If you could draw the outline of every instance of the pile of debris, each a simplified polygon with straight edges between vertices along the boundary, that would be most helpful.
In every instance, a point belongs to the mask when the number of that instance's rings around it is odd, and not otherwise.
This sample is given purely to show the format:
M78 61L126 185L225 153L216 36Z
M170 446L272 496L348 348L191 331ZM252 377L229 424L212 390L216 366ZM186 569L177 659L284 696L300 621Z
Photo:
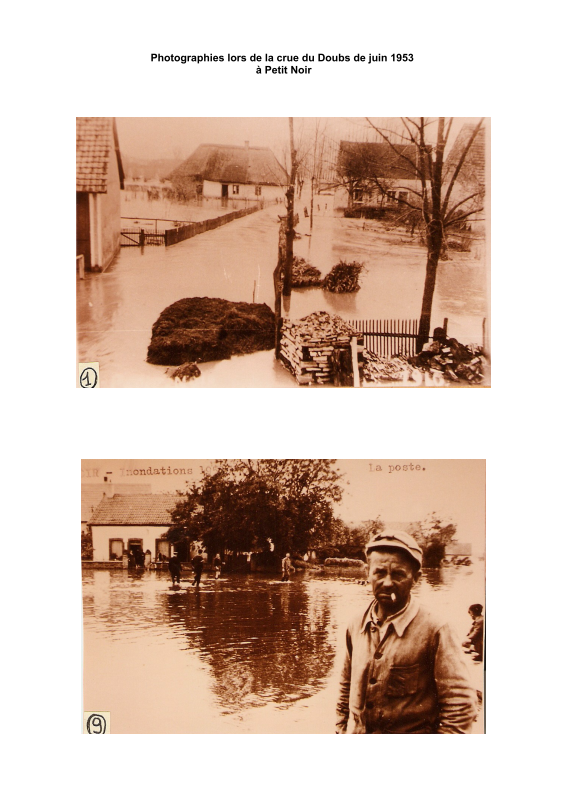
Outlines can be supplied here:
M185 363L229 359L232 355L247 354L262 350L268 350L274 347L275 320L273 311L265 304L234 302L216 298L197 298L181 299L165 309L152 327L152 337L148 350L147 361L152 364L169 365L181 365Z
M166 372L173 380L186 381L186 382L193 378L201 377L201 371L195 362L187 362L173 370L169 369Z
M436 339L425 345L420 353L410 359L411 364L423 371L440 372L450 381L454 382L465 381L471 384L481 384L484 379L488 363L481 347L472 345L468 347L460 343L454 338L447 338L442 334L442 330L435 330Z
M348 293L360 290L359 277L364 265L355 261L351 262L346 262L342 261L336 264L323 280L322 285L327 291L338 293Z
M292 288L317 287L321 285L321 272L302 257L294 256L293 261Z
M365 349L363 353L363 376L365 381L372 383L378 381L401 381L407 378L412 371L412 367L406 358L402 356L393 356L389 358L381 357Z
M283 320L280 345L280 359L296 378L299 384L324 384L334 380L333 355L336 351L350 349L351 337L357 337L357 346L363 347L363 336L338 316L333 316L326 312L316 312L298 321Z

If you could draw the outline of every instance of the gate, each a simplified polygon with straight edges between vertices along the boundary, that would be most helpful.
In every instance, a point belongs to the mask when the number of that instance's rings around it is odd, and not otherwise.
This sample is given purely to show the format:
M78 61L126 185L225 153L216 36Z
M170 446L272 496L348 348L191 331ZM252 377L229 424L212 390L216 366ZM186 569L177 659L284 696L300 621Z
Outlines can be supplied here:
M367 350L381 357L391 357L398 354L408 357L416 355L416 342L418 335L418 319L408 320L353 320L347 321L354 329L364 335L364 344Z
M165 231L158 232L156 231L151 231L147 232L143 229L121 229L120 246L134 246L165 245Z

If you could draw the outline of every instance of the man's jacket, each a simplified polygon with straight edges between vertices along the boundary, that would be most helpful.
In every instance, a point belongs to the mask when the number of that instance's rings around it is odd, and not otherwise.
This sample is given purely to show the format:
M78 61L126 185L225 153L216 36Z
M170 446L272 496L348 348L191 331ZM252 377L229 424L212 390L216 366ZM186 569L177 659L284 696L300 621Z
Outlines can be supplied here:
M460 647L447 624L441 622L412 598L402 615L393 618L382 639L371 615L374 603L348 627L346 637L346 656L341 679L337 715L337 732L346 733L349 715L353 717L354 733L468 733L477 714L476 695L470 684Z

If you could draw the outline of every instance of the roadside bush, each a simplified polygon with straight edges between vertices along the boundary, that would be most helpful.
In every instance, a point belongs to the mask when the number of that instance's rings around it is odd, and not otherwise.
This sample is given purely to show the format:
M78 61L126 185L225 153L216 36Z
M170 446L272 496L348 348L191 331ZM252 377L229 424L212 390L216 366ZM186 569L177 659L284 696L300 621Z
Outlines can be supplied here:
M360 291L359 277L364 265L356 261L350 262L341 261L336 264L323 280L322 285L327 291L338 293L345 293Z
M328 558L324 561L324 565L328 566L349 567L358 568L362 567L366 565L364 561L355 559L347 558Z

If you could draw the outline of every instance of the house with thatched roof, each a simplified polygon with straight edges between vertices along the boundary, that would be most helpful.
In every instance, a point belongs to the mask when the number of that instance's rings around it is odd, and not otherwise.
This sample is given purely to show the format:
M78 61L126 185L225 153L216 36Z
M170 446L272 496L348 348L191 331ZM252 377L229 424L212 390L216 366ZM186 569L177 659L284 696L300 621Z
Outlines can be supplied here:
M219 200L224 207L230 203L235 206L244 205L251 201L261 201L274 202L283 198L288 179L287 174L268 147L251 147L247 141L244 146L230 146L211 144L200 144L192 155L168 176L178 194L187 199Z
M172 523L171 512L176 506L180 497L172 494L115 494L111 497L103 496L89 521L92 537L94 561L105 561L121 559L124 554L131 551L135 553L151 551L152 561L170 556L170 543L164 537Z
M105 271L120 249L120 191L124 186L124 176L115 119L110 117L78 117L76 133L76 163L77 257L83 257L85 270Z

